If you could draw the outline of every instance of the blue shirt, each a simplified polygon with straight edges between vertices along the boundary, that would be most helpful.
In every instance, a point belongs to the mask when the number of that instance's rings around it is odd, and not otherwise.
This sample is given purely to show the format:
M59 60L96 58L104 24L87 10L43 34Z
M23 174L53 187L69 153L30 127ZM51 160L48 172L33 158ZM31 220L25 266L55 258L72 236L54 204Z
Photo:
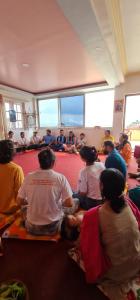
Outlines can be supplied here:
M126 178L127 169L125 161L123 158L115 148L108 156L105 162L105 165L107 169L110 168L114 168L119 170L124 176Z
M56 140L54 136L50 135L47 135L43 137L43 139L46 145L47 144L48 145Z

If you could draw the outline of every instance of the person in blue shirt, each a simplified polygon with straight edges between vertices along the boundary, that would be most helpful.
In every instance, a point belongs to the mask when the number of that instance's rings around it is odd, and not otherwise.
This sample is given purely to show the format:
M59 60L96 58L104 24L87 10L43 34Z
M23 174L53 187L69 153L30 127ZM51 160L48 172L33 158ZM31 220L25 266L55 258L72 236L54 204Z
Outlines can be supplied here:
M106 141L104 144L104 148L107 153L109 153L109 154L105 162L105 166L107 169L110 168L114 168L120 171L124 176L126 179L127 169L125 161L118 151L116 150L114 145L113 142L109 141Z
M51 130L49 129L46 130L46 134L47 135L43 136L43 140L44 144L41 145L43 146L47 146L54 147L55 143L56 145L56 140L55 135L54 137L51 133Z

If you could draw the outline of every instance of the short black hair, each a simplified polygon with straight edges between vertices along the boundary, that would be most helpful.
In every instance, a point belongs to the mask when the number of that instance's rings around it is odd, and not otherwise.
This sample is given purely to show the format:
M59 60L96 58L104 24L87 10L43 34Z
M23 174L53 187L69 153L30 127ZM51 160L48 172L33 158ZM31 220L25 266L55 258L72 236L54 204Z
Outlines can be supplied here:
M41 169L51 169L49 168L53 167L54 164L56 159L54 152L48 147L46 149L41 151L38 155L38 158Z
M49 129L45 130L50 133L51 133L51 130Z
M21 133L20 131L20 135L23 134L24 134L23 130Z
M9 131L8 134L8 135L13 134L15 133L13 131Z
M98 153L95 147L85 146L81 148L80 153L81 158L85 161L86 161L86 163L90 164L94 163L97 159L98 157Z
M113 150L115 148L114 143L111 141L105 141L104 143L104 147L107 147L108 146L112 148Z
M104 131L107 132L110 134L112 132L108 129Z
M2 164L6 164L12 161L14 154L14 146L12 141L8 140L4 140L0 141L0 163Z
M85 133L81 132L83 133L80 133L80 137L81 135L85 136Z
M124 133L122 133L121 136L122 136L124 140L128 141L128 135Z

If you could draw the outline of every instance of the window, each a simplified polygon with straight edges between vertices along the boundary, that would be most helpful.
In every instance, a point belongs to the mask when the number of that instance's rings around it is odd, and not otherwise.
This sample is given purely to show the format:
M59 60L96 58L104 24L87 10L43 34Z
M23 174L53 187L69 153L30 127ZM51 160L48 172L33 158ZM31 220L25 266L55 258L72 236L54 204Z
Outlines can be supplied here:
M8 102L5 102L5 107L6 117L8 120L9 122L10 116L9 116L10 104Z
M22 113L22 105L20 104L16 104L5 102L5 109L7 122L9 129L19 128L23 128ZM10 122L10 117L9 112L10 110L14 110L16 113L16 122Z
M71 127L83 126L84 124L84 95L80 95L78 96L74 96L64 97L60 99L60 108L61 122L61 126L69 126L67 127L73 126Z
M135 145L140 145L140 95L131 95L126 97L125 117L125 121L124 128L125 126L125 131L128 135L132 146L134 149Z
M114 90L107 90L103 91L88 93L84 95L69 96L65 97L49 99L38 100L39 117L40 123L40 127L84 127L82 126L89 127L99 126L104 127L112 127L113 121L114 97Z
M52 99L50 99L40 100L38 103L39 109L39 113L40 127L58 127L58 99L56 98Z
M85 127L92 127L96 126L107 127L112 127L113 121L114 98L114 90L109 90L105 91L101 91L90 93L85 94Z
M22 128L23 127L22 120L22 114L21 105L19 104L14 104L14 109L16 112L16 124L15 122L16 128Z

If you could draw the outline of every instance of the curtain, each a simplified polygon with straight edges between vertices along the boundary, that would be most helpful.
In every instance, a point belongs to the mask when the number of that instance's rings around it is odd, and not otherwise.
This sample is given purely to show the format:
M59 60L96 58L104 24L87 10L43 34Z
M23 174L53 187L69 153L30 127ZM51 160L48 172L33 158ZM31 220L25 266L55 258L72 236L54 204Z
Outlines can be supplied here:
M7 133L6 118L5 116L4 103L2 95L0 93L0 139L4 139L6 137Z

